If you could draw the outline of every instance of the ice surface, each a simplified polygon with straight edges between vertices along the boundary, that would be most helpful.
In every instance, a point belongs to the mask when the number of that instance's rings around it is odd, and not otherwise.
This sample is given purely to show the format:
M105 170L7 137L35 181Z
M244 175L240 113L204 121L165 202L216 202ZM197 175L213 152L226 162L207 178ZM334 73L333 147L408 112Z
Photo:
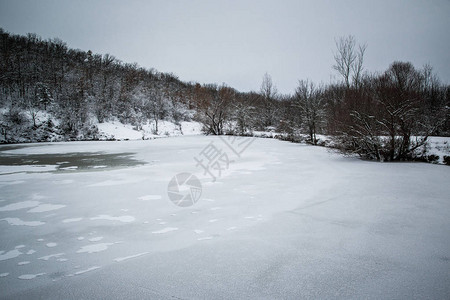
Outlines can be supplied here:
M254 299L288 298L293 299L421 299L425 298L446 299L450 293L450 201L450 170L447 166L418 163L375 163L337 155L323 148L259 138L239 157L229 155L234 162L214 182L193 160L211 142L223 151L227 149L218 137L193 136L162 139L113 142L80 142L22 145L14 149L0 146L0 155L59 155L53 166L42 172L12 172L0 174L0 299L132 299L193 299L239 298ZM177 173L190 172L198 177L202 185L202 198L191 207L181 208L170 201L167 194L168 183ZM111 167L106 160L97 165L107 167L54 172L58 162L74 162L77 155L84 159L83 153L115 154L131 153L130 157L146 163ZM27 212L36 208L42 212ZM26 165L23 170L34 170Z

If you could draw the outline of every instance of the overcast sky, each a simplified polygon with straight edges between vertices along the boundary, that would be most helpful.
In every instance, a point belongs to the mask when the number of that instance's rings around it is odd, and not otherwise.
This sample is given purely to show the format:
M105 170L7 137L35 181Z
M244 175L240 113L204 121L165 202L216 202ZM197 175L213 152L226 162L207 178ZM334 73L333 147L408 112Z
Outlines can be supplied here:
M125 62L136 62L141 66L174 73L182 80L204 83L224 83L241 91L259 90L264 72L269 73L281 93L293 93L299 79L309 79L326 83L340 79L332 68L336 38L353 34L359 43L368 43L364 66L371 71L384 71L395 60L410 61L418 68L429 62L443 82L450 84L450 0L424 0L328 1L280 1L245 1L193 0L174 1L162 0L158 1L62 0L0 0L0 27L9 32L17 34L36 33L45 39L59 37L71 47L102 54L109 53Z

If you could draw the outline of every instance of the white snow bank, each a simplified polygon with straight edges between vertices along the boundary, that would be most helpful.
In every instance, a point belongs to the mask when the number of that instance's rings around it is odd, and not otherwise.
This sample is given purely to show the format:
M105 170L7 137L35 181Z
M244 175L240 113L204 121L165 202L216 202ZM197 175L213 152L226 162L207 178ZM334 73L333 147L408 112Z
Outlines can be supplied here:
M123 140L127 139L134 140L142 139L143 133L133 129L132 125L126 125L119 122L106 122L97 124L100 134L107 139L114 139Z
M97 125L100 133L101 139L132 140L151 139L161 137L188 135L198 135L202 133L201 131L202 127L201 123L195 122L181 122L179 125L172 122L160 120L158 123L158 130L156 130L156 123L153 121L144 125L139 129L135 126L128 124L123 124L118 121L99 123Z

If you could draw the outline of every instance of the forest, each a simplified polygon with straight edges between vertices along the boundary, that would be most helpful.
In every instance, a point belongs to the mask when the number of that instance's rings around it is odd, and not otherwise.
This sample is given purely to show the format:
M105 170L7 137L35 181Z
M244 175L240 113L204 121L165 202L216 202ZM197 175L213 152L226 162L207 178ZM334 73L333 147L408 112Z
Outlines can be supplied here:
M328 135L333 142L329 145L342 152L380 161L415 160L423 156L417 150L426 144L429 136L450 136L450 86L440 82L430 66L417 67L408 62L394 61L385 72L372 73L364 68L364 56L367 45L358 45L353 35L336 39L335 62L333 69L340 75L341 81L330 84L317 84L306 79L299 80L297 88L289 95L279 94L269 74L263 76L260 91L240 92L230 86L181 81L175 74L142 68L138 64L122 62L111 54L100 54L69 48L65 42L59 39L44 40L35 34L13 35L0 28L0 142L5 143L50 141L96 140L100 138L96 124L111 120L115 120L132 125L137 131L150 121L156 124L154 133L158 134L158 121L167 120L177 124L182 121L195 121L203 123L204 134L219 135L252 135L254 131L274 132L279 139L320 145L318 135ZM46 115L46 121L38 120L37 115Z

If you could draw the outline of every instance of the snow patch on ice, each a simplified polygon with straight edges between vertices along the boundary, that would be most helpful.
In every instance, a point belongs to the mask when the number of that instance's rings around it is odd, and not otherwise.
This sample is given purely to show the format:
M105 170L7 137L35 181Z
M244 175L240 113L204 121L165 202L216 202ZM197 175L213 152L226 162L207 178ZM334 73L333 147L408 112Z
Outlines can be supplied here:
M12 211L19 210L21 209L34 207L39 205L41 203L38 201L24 201L20 202L14 203L1 207L0 206L0 211Z
M98 266L93 266L95 267L91 267L87 269L76 272L72 274L68 274L67 277L69 277L79 275L95 270L101 268Z
M123 257L115 258L114 261L119 262L121 262L129 259L136 258L147 254L150 252L142 252L144 253L139 253L134 255Z
M0 219L0 221L5 221L9 223L9 225L18 226L33 226L31 227L43 225L45 224L45 222L37 221L24 221L18 218L2 218L4 219Z
M88 240L91 242L97 242L103 239L103 237L99 236L101 237L97 237L91 238Z
M178 228L174 227L167 227L161 230L151 232L154 234L162 234L178 230Z
M102 220L115 221L119 221L125 223L127 223L135 221L135 217L126 215L124 216L115 217L107 215L99 215L99 216L91 218L89 219L92 220Z
M48 198L44 196L37 193L33 193L35 194L32 194L31 199L36 200L41 200L46 198Z
M56 180L52 182L55 184L70 184L74 182L74 180Z
M142 178L131 178L127 179L113 180L108 180L93 184L88 185L88 187L101 187L114 186L128 184L136 183L145 180Z
M22 173L48 172L57 170L55 165L16 165L12 166L10 165L6 166L1 164L0 169L0 174Z
M78 166L71 166L67 167L60 167L59 170L77 170L78 168Z
M30 261L21 261L23 262L18 262L18 264L19 266L26 265L30 263Z
M84 219L81 217L77 217L79 218L73 218L65 219L61 222L66 223L78 222Z
M97 244L89 245L81 247L76 253L87 253L92 254L90 253L95 253L107 250L109 246L113 245L113 243L99 243Z
M47 273L40 273L36 274L25 274L18 277L20 279L26 280L30 280L35 278L39 276L45 275Z
M160 195L146 195L138 197L138 200L147 201L154 200L158 200L162 198L162 196Z
M16 249L9 251L4 254L1 254L0 257L0 261L6 260L18 257L19 256L23 253Z
M33 213L38 213L51 211L60 209L66 206L66 205L45 204L44 204L41 204L29 210L26 212Z
M59 244L52 242L48 243L45 245L50 248L55 247Z
M37 258L40 260L48 261L51 258L58 258L66 253L56 253L58 254L53 254Z

